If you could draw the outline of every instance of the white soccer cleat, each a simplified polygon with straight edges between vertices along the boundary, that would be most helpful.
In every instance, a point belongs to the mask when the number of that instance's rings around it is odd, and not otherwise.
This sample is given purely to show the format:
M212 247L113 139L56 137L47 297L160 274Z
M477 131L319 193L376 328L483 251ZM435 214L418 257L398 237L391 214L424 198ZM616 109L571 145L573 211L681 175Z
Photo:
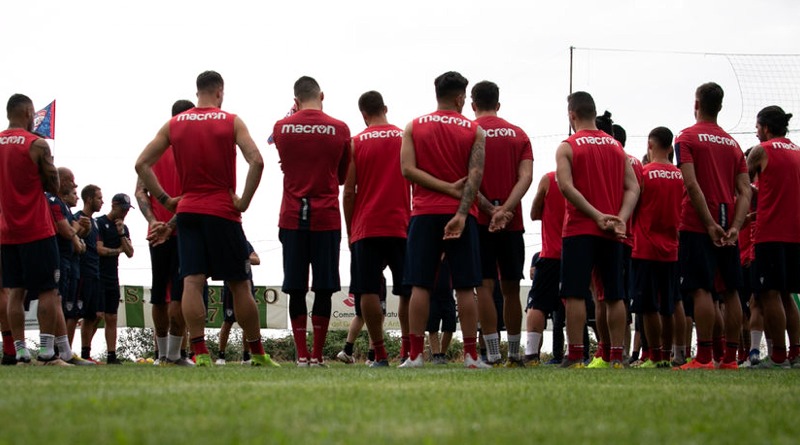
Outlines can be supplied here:
M424 366L424 362L422 356L422 354L419 354L416 359L413 359L413 360L409 358L405 360L402 364L397 367L399 368L420 368Z
M219 358L215 361L215 365L219 366L223 366L226 365L226 360L221 358Z
M353 356L348 354L343 350L337 354L336 358L343 363L348 364L354 364L355 360Z
M464 363L465 368L472 369L492 369L492 366L486 363L479 359L473 359L468 353L465 358Z

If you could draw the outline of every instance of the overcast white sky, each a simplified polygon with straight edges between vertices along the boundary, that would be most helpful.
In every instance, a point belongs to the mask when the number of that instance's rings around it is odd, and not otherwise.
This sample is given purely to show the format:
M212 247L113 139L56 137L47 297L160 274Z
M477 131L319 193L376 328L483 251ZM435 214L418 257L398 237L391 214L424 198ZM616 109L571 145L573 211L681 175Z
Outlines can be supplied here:
M194 78L205 69L216 69L227 81L224 108L245 120L264 155L266 165L262 184L244 218L244 228L262 258L262 265L254 269L257 285L278 285L282 278L277 226L281 181L277 152L265 143L275 121L282 118L292 103L292 84L301 74L316 77L325 92L325 111L349 124L354 135L365 127L356 106L358 95L372 88L382 92L390 109L389 119L399 126L435 107L432 80L446 70L458 70L473 82L489 79L501 86L502 116L526 129L534 143L534 188L540 176L554 168L554 149L567 132L565 97L569 88L569 47L710 53L800 54L800 1L576 1L548 2L494 1L430 2L323 1L281 2L206 1L72 2L43 0L34 2L4 2L0 5L2 53L0 68L0 99L18 92L29 95L38 109L57 98L56 140L53 146L57 165L71 167L80 187L92 182L103 189L108 212L112 194L124 191L132 196L136 179L133 164L139 153L167 118L175 99L195 99ZM738 83L726 59L712 56L633 52L625 53L575 50L574 89L592 92L600 111L608 109L629 134L628 151L640 157L645 151L640 137L657 125L666 125L675 132L692 124L693 88L709 79L719 82L727 93L720 124L733 129L741 117ZM121 259L120 274L124 284L149 284L149 261L145 240L146 224L137 209L127 217L137 251L133 260ZM539 226L526 219L528 254L539 250ZM341 257L342 285L349 283L349 253L344 247ZM736 135L743 146L756 142L751 135ZM532 190L523 201L526 214L533 196ZM239 190L245 176L241 162Z

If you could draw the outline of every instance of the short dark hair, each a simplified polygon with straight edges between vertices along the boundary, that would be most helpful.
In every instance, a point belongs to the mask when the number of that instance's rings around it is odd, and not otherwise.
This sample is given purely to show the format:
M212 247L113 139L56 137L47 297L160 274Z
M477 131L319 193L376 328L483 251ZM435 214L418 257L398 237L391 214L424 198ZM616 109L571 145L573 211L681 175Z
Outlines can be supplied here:
M763 108L757 115L757 121L762 127L766 127L771 134L777 137L785 136L788 130L789 122L793 114L789 113L785 113L781 107L774 105Z
M298 101L303 102L317 97L321 91L321 89L317 81L313 78L309 76L302 76L294 83L294 96Z
M627 134L624 128L617 124L613 124L612 128L613 132L612 136L624 147L625 147L627 139Z
M7 114L12 114L17 112L22 111L23 107L28 105L32 105L32 100L28 96L21 94L17 93L12 95L9 99L7 103Z
M84 201L88 201L89 199L93 199L95 196L97 191L101 189L97 186L92 184L89 184L82 189L81 194L81 199Z
M612 115L609 111L605 110L603 115L595 117L595 122L596 126L599 130L603 131L609 135L613 136L614 135Z
M224 87L224 81L221 75L215 71L208 70L198 75L196 82L197 88L198 91L213 92L219 88Z
M711 117L716 117L721 110L724 92L720 85L713 82L708 82L698 87L696 91L696 98L699 103L699 109L702 114Z
M592 97L589 93L581 91L572 93L568 97L568 110L574 112L578 119L594 119L597 115L595 103Z
M673 133L666 127L661 126L655 128L649 133L648 138L653 140L655 145L659 148L665 150L672 146L673 137Z
M459 73L454 71L449 71L437 77L434 82L436 97L438 100L445 99L452 99L461 94L466 92L466 88L469 82L466 78Z
M490 111L495 110L499 102L499 87L494 83L490 81L481 81L474 85L471 91L471 97L478 110L483 111Z
M172 106L172 116L175 116L183 112L195 107L195 106L191 101L187 100L177 100Z
M376 91L372 90L362 94L359 98L358 105L360 111L368 116L378 116L384 113L385 105L382 95Z

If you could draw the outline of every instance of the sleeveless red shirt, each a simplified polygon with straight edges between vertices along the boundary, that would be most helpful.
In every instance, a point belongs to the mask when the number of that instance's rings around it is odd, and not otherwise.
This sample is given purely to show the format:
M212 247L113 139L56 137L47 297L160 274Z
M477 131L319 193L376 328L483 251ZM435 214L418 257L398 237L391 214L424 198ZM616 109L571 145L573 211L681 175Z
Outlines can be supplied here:
M634 227L634 238L635 242L632 253L632 258L666 262L673 262L678 260L678 250L681 203L684 187L681 171L672 164L651 163L642 168L641 192L636 213L636 223Z
M540 254L541 258L561 259L562 241L562 233L565 214L566 201L558 187L556 180L555 172L548 172L547 176L549 180L549 185L548 190L545 196L541 220L542 228L542 248Z
M784 137L772 139L761 144L768 159L767 166L758 174L758 206L754 238L755 243L773 242L800 243L800 147Z

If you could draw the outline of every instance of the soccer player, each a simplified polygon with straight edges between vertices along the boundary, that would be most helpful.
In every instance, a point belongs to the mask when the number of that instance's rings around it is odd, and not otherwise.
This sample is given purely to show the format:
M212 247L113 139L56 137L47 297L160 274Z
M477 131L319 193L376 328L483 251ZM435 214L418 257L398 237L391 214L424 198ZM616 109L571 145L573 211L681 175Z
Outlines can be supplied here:
M678 285L678 231L683 190L683 182L680 170L668 160L668 154L672 149L673 134L667 127L657 127L651 131L648 137L648 151L650 162L643 169L634 232L635 243L632 253L632 267L634 283L633 302L634 312L639 316L643 316L645 334L650 349L649 359L640 364L641 368L670 367L670 352L673 341L673 315Z
M154 195L147 190L142 181L138 178L135 195L140 211L147 221L149 229L154 229L165 223L168 232L161 243L151 242L149 248L150 252L152 280L151 295L152 312L158 353L155 364L175 364L181 366L191 366L192 362L183 357L182 339L186 329L186 325L181 308L183 285L179 271L178 246L177 235L173 230L175 226L174 214L160 203ZM152 168L156 177L166 193L171 196L181 196L180 181L176 167L173 150L170 146ZM172 105L171 116L175 116L194 107L193 102L186 100L178 100Z
M472 290L481 284L479 239L476 219L478 212L475 202L483 173L485 153L485 137L482 129L461 114L466 100L467 79L452 70L437 77L434 83L438 105L435 112L415 118L405 127L401 152L402 175L415 184L403 284L413 286L409 310L410 356L401 367L423 367L424 332L428 318L430 297L443 252L449 261L453 287L456 291L464 345L464 365L469 368L485 368L490 366L479 360L477 352L477 307Z
M225 351L227 347L229 335L233 325L236 321L234 309L233 296L229 286L226 283L223 288L222 295L224 319L219 334L219 349L218 358L215 365L226 365L225 355ZM251 266L260 265L260 258L248 240L247 244L249 256L249 261ZM251 362L251 357L247 341L243 343L242 364ZM252 278L252 270L248 275L251 287L251 293L255 295L255 287Z
M31 364L31 356L25 344L24 329L24 305L26 292L38 292L39 304L38 317L40 332L40 349L37 359L38 364L54 366L70 366L55 354L54 346L58 309L59 253L53 221L43 192L58 193L59 179L48 144L38 136L32 133L35 111L31 99L21 94L14 94L9 99L6 107L9 124L8 128L0 133L0 231L0 244L2 267L2 286L9 289L8 317L15 342L17 365Z
M132 207L130 197L123 193L117 193L112 199L112 207L109 213L97 218L98 236L97 250L100 258L100 279L103 289L101 300L107 349L107 364L121 364L116 355L117 325L117 315L120 299L120 286L118 272L119 256L123 253L129 258L133 257L134 251L131 241L129 229L124 223L124 219Z
M191 345L198 366L213 366L205 341L205 328L206 310L203 301L203 293L207 276L228 282L234 297L235 312L251 350L254 365L272 367L280 366L265 353L261 339L257 308L247 277L250 268L246 241L241 222L241 213L246 211L260 182L263 166L262 157L245 124L238 116L220 109L224 95L224 80L216 71L205 71L196 78L198 106L177 115L164 124L136 161L136 170L145 187L166 208L177 212L178 247L183 284L182 309L189 332ZM153 171L153 167L171 145L174 155L182 196L173 198L163 189ZM236 194L236 145L240 149L249 167L241 197Z
M485 167L480 189L481 211L478 216L478 221L483 281L477 292L481 330L487 346L488 363L499 366L501 358L497 316L494 310L493 292L498 278L502 294L503 316L508 332L508 352L507 367L524 366L519 353L521 333L522 310L520 302L519 282L522 278L525 259L521 200L532 183L533 156L530 140L524 131L497 115L500 107L498 86L494 82L483 81L474 85L471 91L472 108L476 116L475 122L485 131Z
M408 287L402 285L403 271L406 249L406 236L410 214L410 185L400 172L400 152L402 141L402 130L388 122L386 115L388 110L380 93L376 91L369 91L360 96L358 106L367 128L352 139L352 157L344 187L343 208L352 254L350 291L359 296L362 315L375 351L375 359L371 367L389 366L383 336L383 312L379 297L383 282L384 265L388 266L393 276L393 293L400 298L400 310L407 310L410 293ZM401 335L409 332L401 329Z
M736 358L741 330L742 309L738 299L738 289L743 285L737 243L738 234L749 208L751 194L746 163L742 152L735 140L717 125L717 117L722 106L723 90L717 83L709 82L698 87L695 94L695 112L696 124L680 132L675 140L677 163L682 172L686 190L682 204L679 253L681 289L693 300L693 311L697 337L697 353L695 358L680 369L713 369L712 357L714 342L725 348L720 366L721 369L738 369ZM715 279L718 274L723 288L720 293L725 309L724 322L721 327L717 321L717 310L712 294L715 290ZM724 336L713 337L715 330Z
M78 305L82 319L81 332L81 358L85 360L91 360L91 343L99 322L103 315L101 301L103 297L103 287L100 280L99 257L97 249L97 245L99 234L99 228L93 215L100 211L104 202L101 189L97 185L90 184L81 189L81 198L84 202L83 209L75 213L74 217L80 221L87 221L89 227L84 236L85 251L80 258L80 278L78 288Z
M582 367L583 349L582 332L586 319L586 300L591 298L590 284L593 269L597 269L604 288L604 298L602 303L605 307L610 337L610 366L621 369L626 315L622 277L623 245L620 240L625 238L626 225L638 198L639 189L633 170L620 144L610 136L595 127L596 107L591 95L585 92L575 92L568 97L568 116L575 133L559 145L556 154L558 186L567 201L562 243L561 294L566 299L567 333L569 344L568 356L562 363L562 367Z
M800 367L800 321L797 308L790 294L800 292L800 213L800 148L786 137L789 121L793 115L776 106L768 106L757 114L757 135L762 144L754 146L747 161L751 176L758 175L759 191L758 215L755 221L754 242L755 246L754 277L753 283L763 312L765 329L769 330L773 342L772 355L761 363L758 367L773 368ZM790 341L788 356L785 339L787 332Z
M324 95L315 79L304 75L294 83L294 99L298 111L275 124L273 133L284 177L283 192L279 222L279 238L282 244L284 277L282 290L289 295L289 311L297 355L297 366L324 366L323 350L331 314L331 295L340 289L339 264L339 253L341 238L341 216L339 208L339 185L344 184L350 161L350 131L346 124L329 116L322 111ZM307 312L306 295L308 291L309 265L314 270L311 290L315 293L312 311L313 347L310 358L306 342Z
M559 293L562 245L562 233L566 202L556 182L556 171L544 174L539 182L530 215L531 220L541 220L542 249L531 268L535 269L527 305L527 312L526 329L527 333L526 360L534 366L539 362L540 348L543 332L545 328L547 314L554 314L558 307L562 305ZM554 357L560 351L553 350Z
M432 360L433 364L448 364L446 355L454 333L456 329L456 309L449 269L445 258L441 263L436 282L431 294L429 316L426 327L431 351ZM441 327L441 336L439 333Z

